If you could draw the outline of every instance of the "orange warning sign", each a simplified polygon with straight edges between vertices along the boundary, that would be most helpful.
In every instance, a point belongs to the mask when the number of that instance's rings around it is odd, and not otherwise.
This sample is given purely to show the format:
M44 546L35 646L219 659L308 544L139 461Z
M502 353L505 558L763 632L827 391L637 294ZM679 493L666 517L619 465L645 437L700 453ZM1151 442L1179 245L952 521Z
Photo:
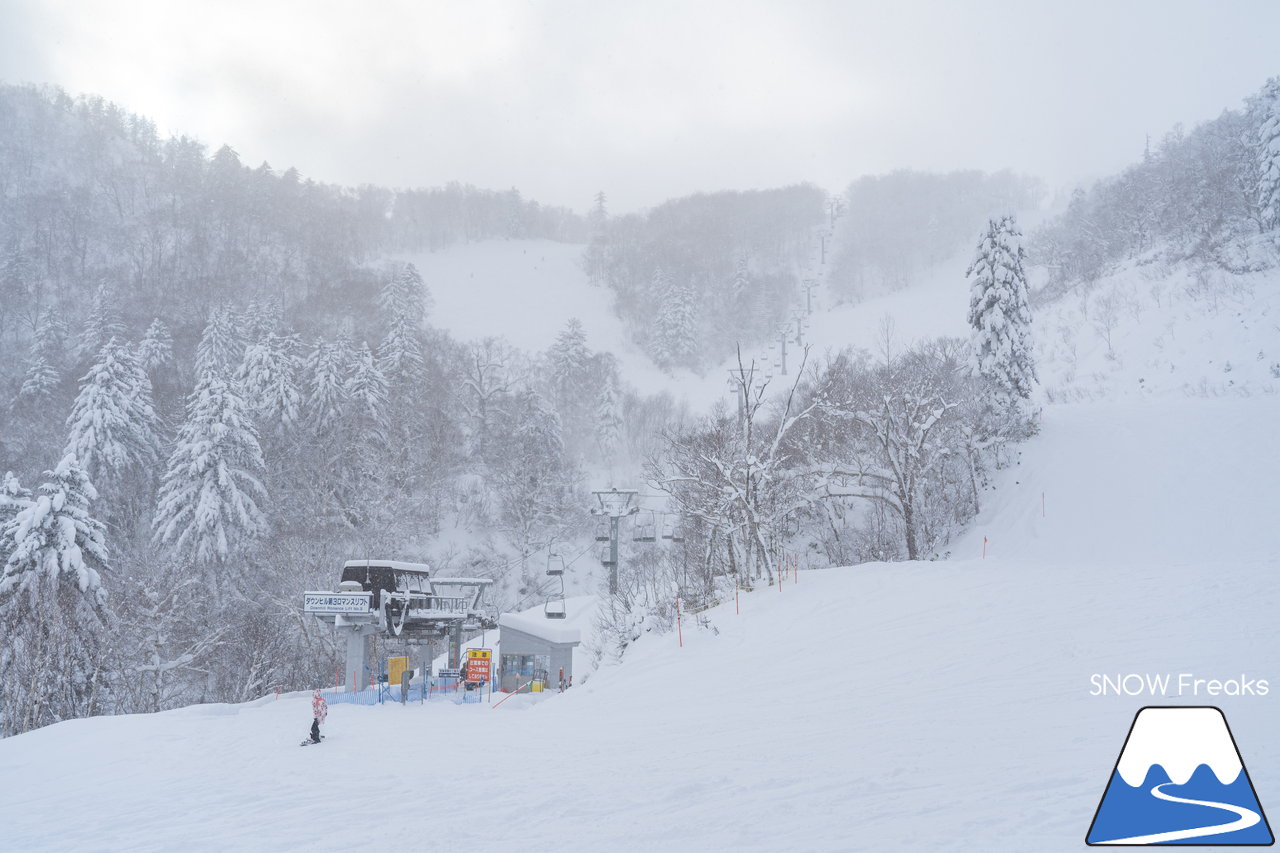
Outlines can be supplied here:
M466 674L466 681L473 683L489 682L491 675L492 651L487 649L472 649L467 651Z

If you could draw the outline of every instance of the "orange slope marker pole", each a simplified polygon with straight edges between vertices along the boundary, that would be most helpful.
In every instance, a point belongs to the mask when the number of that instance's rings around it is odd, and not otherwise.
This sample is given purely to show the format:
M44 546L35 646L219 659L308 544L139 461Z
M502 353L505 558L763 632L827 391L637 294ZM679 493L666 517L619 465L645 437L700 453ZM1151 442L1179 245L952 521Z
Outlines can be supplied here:
M679 646L683 648L680 602L679 596L676 599L676 609L678 632L679 642Z

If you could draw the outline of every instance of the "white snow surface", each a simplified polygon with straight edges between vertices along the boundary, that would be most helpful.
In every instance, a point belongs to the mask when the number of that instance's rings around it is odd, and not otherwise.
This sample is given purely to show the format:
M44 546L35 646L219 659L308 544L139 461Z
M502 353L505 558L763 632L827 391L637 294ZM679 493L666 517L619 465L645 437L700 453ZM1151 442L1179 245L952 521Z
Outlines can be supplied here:
M1220 782L1225 785L1233 783L1242 769L1242 764L1222 713L1214 707L1154 707L1143 709L1139 714L1118 763L1117 770L1126 783L1135 787L1143 783L1150 768L1156 765L1162 766L1175 785L1185 784L1201 764L1208 765Z
M613 307L612 291L591 285L580 262L585 246L542 240L488 240L454 246L437 252L400 257L415 264L432 298L427 323L446 329L458 340L469 342L495 336L530 354L547 350L571 317L581 320L588 345L593 351L613 353L618 359L622 375L638 390L649 395L669 390L699 409L713 399L729 399L723 372L702 377L687 371L664 374L631 340Z
M631 341L612 306L612 292L590 284L580 262L585 246L540 240L488 240L402 258L415 263L433 298L427 323L444 328L461 341L476 341L492 335L529 352L546 350L571 316L582 321L589 348L615 354L624 379L643 394L667 391L701 413L717 400L733 402L726 384L727 370L736 363L733 358L699 376L685 369L664 373ZM816 309L805 337L816 357L851 345L879 353L882 322L892 320L894 351L923 338L967 334L966 316L969 285L963 274L969 258L956 258L925 272L914 287L828 310ZM743 360L764 365L769 357L764 341L744 347ZM793 378L799 355L793 346L788 357L789 377ZM823 278L824 269L817 265L803 271L805 277ZM789 387L788 377L777 376L774 388ZM818 290L818 305L826 297Z
M142 715L74 720L0 741L0 848L27 851L314 851L414 844L566 851L1078 851L1138 707L1167 704L1219 705L1225 712L1265 807L1280 789L1280 741L1273 737L1280 642L1280 528L1274 522L1280 462L1274 443L1280 400L1257 398L1137 400L1047 407L1040 434L1024 446L1021 464L1001 473L971 533L954 544L952 560L800 572L799 582L759 589L698 616L685 615L681 632L651 633L564 695L521 696L500 707L446 704L331 707L324 744L299 750L311 716L308 694ZM1206 678L1266 677L1273 686L1270 696L1090 696L1090 675L1105 672L1187 672Z

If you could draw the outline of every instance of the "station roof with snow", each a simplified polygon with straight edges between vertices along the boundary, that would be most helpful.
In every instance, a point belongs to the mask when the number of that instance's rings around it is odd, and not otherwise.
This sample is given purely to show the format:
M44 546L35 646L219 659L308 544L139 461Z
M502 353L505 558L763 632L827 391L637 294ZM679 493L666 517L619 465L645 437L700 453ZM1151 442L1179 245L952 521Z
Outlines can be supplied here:
M577 645L581 640L581 630L575 627L568 627L545 618L541 611L533 610L523 613L502 613L499 618L499 627L512 629L551 643Z

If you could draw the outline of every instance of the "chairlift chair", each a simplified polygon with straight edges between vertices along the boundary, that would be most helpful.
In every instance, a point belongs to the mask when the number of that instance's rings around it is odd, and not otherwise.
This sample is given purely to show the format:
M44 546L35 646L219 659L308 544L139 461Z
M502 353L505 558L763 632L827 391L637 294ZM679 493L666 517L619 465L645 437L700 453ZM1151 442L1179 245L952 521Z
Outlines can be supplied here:
M564 582L565 564L563 558L558 554L548 554L548 566L546 574L557 579L559 586L558 590L550 594L544 606L544 617L551 619L562 619L566 618L565 603L565 589Z
M610 531L610 524L607 519L602 518L597 521L595 535L595 540L599 542L607 542L611 540Z
M662 532L662 538L674 542L682 542L684 539L682 532L678 526L677 521L664 517Z
M637 520L634 531L633 540L637 542L656 542L656 528L657 526L655 512L650 511L646 513L647 518L643 520Z

